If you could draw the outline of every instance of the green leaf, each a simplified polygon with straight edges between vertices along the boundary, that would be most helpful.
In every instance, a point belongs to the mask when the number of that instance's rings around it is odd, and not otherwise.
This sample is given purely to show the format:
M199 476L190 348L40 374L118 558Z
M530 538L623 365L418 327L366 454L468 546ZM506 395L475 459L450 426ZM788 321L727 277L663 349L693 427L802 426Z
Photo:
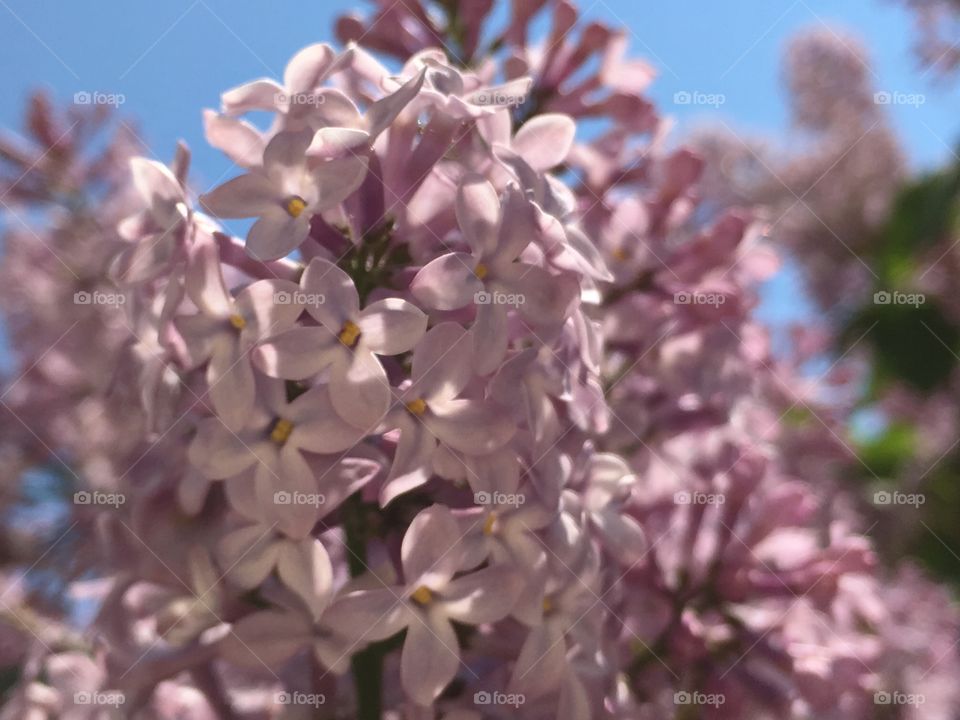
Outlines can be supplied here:
M873 398L892 383L904 382L920 392L928 393L945 386L958 361L957 352L960 347L960 331L941 309L935 299L928 297L923 305L916 306L899 304L873 305L863 308L840 336L844 345L866 333L862 341L872 347L873 367L870 394Z
M901 285L910 279L918 255L949 236L957 228L960 188L960 167L953 167L948 170L929 175L905 187L895 200L889 221L874 248L872 265L881 273L881 284L893 287Z
M879 436L860 446L858 454L865 465L877 475L884 477L894 477L905 462L912 457L914 451L915 435L915 428L911 425L903 423L893 423Z

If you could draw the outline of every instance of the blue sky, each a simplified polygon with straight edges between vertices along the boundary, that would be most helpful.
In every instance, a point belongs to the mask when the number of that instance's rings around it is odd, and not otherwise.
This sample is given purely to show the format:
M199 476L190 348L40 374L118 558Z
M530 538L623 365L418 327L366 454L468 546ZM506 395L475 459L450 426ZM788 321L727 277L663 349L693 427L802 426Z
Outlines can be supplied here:
M341 0L266 3L249 0L170 0L160 3L113 0L74 2L46 0L0 0L0 59L1 125L17 124L22 98L36 85L48 86L57 98L68 100L78 91L124 94L123 112L137 119L144 142L159 156L168 157L177 138L184 137L195 151L199 181L215 180L229 165L203 147L200 110L218 105L219 91L254 77L280 74L289 55L307 43L331 39L332 18L355 4ZM892 0L725 0L673 0L669 3L634 0L580 0L586 15L624 24L631 30L631 51L650 60L661 72L651 92L663 110L678 117L678 135L707 117L718 118L739 131L788 136L785 99L780 86L781 53L787 39L798 30L827 24L854 32L865 40L874 59L877 86L885 90L925 94L926 102L918 108L904 105L889 108L916 167L931 166L947 158L957 130L950 104L956 89L919 70L910 50L914 35L910 16ZM673 94L681 90L723 94L726 102L718 108L676 105Z
M218 106L220 91L258 76L280 76L287 59L298 49L315 41L332 40L332 19L357 3L335 0L319 2L254 2L250 0L197 0L68 2L64 0L0 0L0 94L0 126L19 125L22 101L32 87L46 86L56 98L69 102L77 92L99 92L124 96L121 112L133 118L147 153L168 160L178 137L186 140L194 152L194 181L203 189L235 172L221 154L204 146L200 110ZM914 168L933 167L949 159L958 124L950 106L957 89L920 70L909 47L916 40L910 16L893 0L751 0L644 2L637 0L580 0L586 15L629 27L632 54L647 58L661 72L650 93L664 112L677 117L676 138L705 121L720 121L742 134L762 134L790 145L799 140L788 126L786 100L780 81L782 51L788 39L801 29L829 26L852 32L866 43L873 61L877 89L925 95L924 104L888 107ZM768 286L764 313L781 322L806 312L797 278L788 274ZM678 91L724 94L724 103L718 108L674 103Z

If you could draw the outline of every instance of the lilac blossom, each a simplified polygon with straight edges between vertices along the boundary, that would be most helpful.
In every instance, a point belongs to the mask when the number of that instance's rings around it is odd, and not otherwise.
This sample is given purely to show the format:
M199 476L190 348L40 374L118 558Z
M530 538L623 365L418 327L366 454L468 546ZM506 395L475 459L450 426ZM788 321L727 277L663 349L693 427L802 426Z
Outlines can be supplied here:
M275 110L288 116L286 120L289 129L300 129L294 126L302 113L311 109L307 97L321 86L325 78L336 65L336 53L329 45L318 43L304 48L294 55L285 68L282 85L271 79L263 78L246 83L225 92L223 98L223 111L234 116L252 110Z
M549 327L561 323L566 317L577 293L576 285L567 277L555 275L536 265L517 260L538 232L536 209L515 190L507 190L502 207L493 186L483 178L469 177L459 187L456 206L457 220L472 253L448 253L426 265L413 280L411 290L415 297L429 307L439 310L455 310L472 302L478 307L473 331L474 351L478 373L485 374L498 367L507 351L509 298L515 298L513 307L532 323Z
M362 437L362 432L343 422L334 412L326 385L315 386L291 402L286 400L283 383L265 378L258 389L257 403L249 411L241 429L234 433L219 417L209 418L198 424L196 435L190 445L189 457L202 474L211 479L228 481L228 496L238 512L252 520L275 521L280 529L294 537L307 536L324 508L321 503L283 502L282 498L300 495L310 497L320 493L317 480L304 453L336 453L351 447Z
M312 327L298 327L259 347L256 355L259 367L270 376L298 380L312 377L329 366L330 370L329 391L334 407L347 422L368 431L374 429L389 408L391 388L378 355L398 355L413 349L426 329L427 318L417 307L400 298L388 298L374 302L361 310L358 293L348 275L327 261L315 257L302 275L301 286L304 297L316 300L307 304L306 310L320 325Z
M207 211L219 217L258 218L247 234L247 249L256 259L269 260L283 257L298 247L308 237L311 219L314 214L337 205L360 185L367 167L363 157L355 155L324 161L315 167L309 167L306 152L313 140L313 134L308 130L278 133L264 148L262 166L223 184L202 196L200 202Z
M296 291L296 284L282 280L260 280L244 288L233 298L227 291L218 264L210 258L211 247L200 250L186 277L186 292L201 312L178 316L175 323L184 339L192 364L207 363L206 378L213 407L228 428L239 431L247 421L254 403L255 379L250 358L250 350L259 342L292 326L303 309L295 303L281 304L276 302L277 294Z
M331 612L342 627L359 640L373 641L391 636L407 628L401 661L401 679L404 689L418 705L429 705L453 678L460 664L457 639L451 621L477 625L492 623L508 615L519 589L519 575L508 565L495 565L456 577L462 563L459 526L450 511L444 506L436 505L424 510L414 518L404 536L401 548L404 585L348 593Z
M482 456L494 452L506 444L516 429L507 414L494 403L480 399L461 397L472 375L472 348L467 331L456 323L441 323L429 331L413 352L410 384L399 392L399 401L384 421L385 425L399 430L395 459L388 480L381 493L381 502L386 504L399 494L420 486L433 474L433 461L439 446L467 455Z
M29 117L30 144L0 140L0 191L32 209L53 209L48 225L5 235L0 299L19 368L1 397L0 502L5 510L34 486L38 468L52 476L65 533L54 543L35 527L0 529L4 544L24 555L0 561L0 656L19 671L0 718L95 717L74 693L123 693L123 713L161 718L272 717L286 693L357 718L655 718L682 715L675 692L724 698L703 717L875 717L880 689L924 693L941 716L955 711L958 612L943 590L912 569L883 569L854 504L836 486L847 408L825 410L796 364L776 358L755 312L759 285L777 265L753 210L701 203L704 185L716 184L716 160L666 142L668 124L645 95L653 70L627 54L625 30L581 19L568 1L536 0L497 14L489 2L433 4L376 2L370 21L354 13L337 23L346 50L313 44L293 56L281 81L256 80L224 93L222 112L204 115L207 139L246 171L194 201L183 147L169 165L137 157L124 134L86 163L81 130L37 100ZM842 127L868 107L861 92L802 115L809 124ZM824 421L816 432L782 420L800 402ZM222 218L257 218L243 243L203 212ZM32 563L56 584L54 600L21 571ZM723 297L713 308L678 301L686 292ZM80 606L96 609L88 633L73 628ZM264 109L274 115L262 131L241 116ZM582 120L599 117L603 129L584 138ZM64 205L63 188L90 196ZM542 19L548 30L540 43L531 36ZM800 83L816 87L818 69Z
M130 164L134 185L147 206L140 212L125 219L119 227L119 233L136 243L116 259L114 272L120 284L140 282L153 277L165 270L183 244L188 209L183 186L171 170L157 161L144 158L132 158Z

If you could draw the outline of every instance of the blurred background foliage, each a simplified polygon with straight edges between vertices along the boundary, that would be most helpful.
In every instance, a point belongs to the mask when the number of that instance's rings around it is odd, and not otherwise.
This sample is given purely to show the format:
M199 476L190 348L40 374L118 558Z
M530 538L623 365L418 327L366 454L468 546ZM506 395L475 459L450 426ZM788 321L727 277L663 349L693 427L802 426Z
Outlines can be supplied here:
M923 292L923 276L928 270L931 250L955 256L960 235L960 161L950 166L908 181L898 193L883 225L861 253L865 262L878 274L874 292L923 293L922 305L879 303L871 298L841 322L836 349L838 353L862 334L869 359L860 407L882 406L891 393L906 392L920 405L943 395L956 401L960 361L960 323L941 296ZM960 559L954 549L960 546L960 443L954 442L929 469L916 476L915 460L930 418L888 414L880 430L854 443L860 462L850 464L855 480L876 488L878 479L890 479L905 492L921 492L924 497L916 527L885 533L886 523L880 522L876 534L879 547L890 557L906 552L918 558L928 569L960 588Z

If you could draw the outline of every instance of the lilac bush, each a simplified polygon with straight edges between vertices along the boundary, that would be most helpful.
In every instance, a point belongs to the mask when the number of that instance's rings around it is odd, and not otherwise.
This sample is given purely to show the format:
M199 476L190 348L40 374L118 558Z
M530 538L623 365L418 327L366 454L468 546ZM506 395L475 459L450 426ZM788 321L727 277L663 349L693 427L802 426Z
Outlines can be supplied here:
M690 141L707 162L701 187L709 203L721 206L757 205L788 261L802 278L802 291L816 309L804 328L792 328L797 364L808 364L832 356L821 386L797 393L776 382L784 413L791 414L792 432L781 434L778 445L792 472L826 486L843 505L856 505L882 553L890 559L912 553L948 580L953 578L953 508L940 502L915 503L949 496L955 482L957 425L960 412L955 400L958 325L960 314L954 287L958 172L954 162L932 170L911 168L903 139L894 129L892 104L911 104L914 110L933 98L917 92L894 91L879 83L863 43L853 35L828 27L801 33L786 46L785 71L795 129L802 141L789 148L739 138L727 129L702 133ZM829 399L812 414L806 412L813 391ZM910 510L884 501L896 490L913 506ZM917 2L918 8L937 4Z
M960 54L953 39L957 25L957 14L960 9L960 4L953 0L901 0L906 9L912 13L917 37L914 44L914 52L923 65L938 72L942 76L949 76L955 73L960 61Z
M951 717L957 706L956 609L918 571L881 569L857 515L833 504L826 485L799 472L783 414L800 371L773 358L765 329L753 318L758 284L778 267L753 207L719 211L701 203L702 157L664 144L668 123L644 96L653 68L626 56L626 31L581 20L572 4L541 0L513 3L506 27L492 31L491 2L443 3L445 17L415 2L378 3L373 17L344 16L336 28L343 47L315 44L293 55L282 80L258 79L223 93L221 109L203 114L208 141L236 163L238 176L198 194L188 180L189 152L181 146L170 165L135 154L121 142L98 165L64 152L28 171L31 189L85 193L84 203L25 196L22 202L57 208L44 226L8 235L5 280L27 271L45 291L21 298L14 282L0 283L23 369L3 399L4 446L28 455L5 463L4 484L16 487L23 467L60 463L75 491L66 534L77 555L64 573L64 591L97 607L84 633L71 628L71 609L36 605L6 572L10 612L0 620L21 671L0 717L323 718L822 718ZM531 39L531 20L544 12L550 28L541 43ZM601 117L600 132L583 138L577 123ZM243 117L252 110L273 114L265 129ZM43 150L4 157L27 168ZM107 171L115 184L95 195L94 180ZM226 219L250 218L246 232L232 233ZM923 617L910 613L914 594L923 596Z

